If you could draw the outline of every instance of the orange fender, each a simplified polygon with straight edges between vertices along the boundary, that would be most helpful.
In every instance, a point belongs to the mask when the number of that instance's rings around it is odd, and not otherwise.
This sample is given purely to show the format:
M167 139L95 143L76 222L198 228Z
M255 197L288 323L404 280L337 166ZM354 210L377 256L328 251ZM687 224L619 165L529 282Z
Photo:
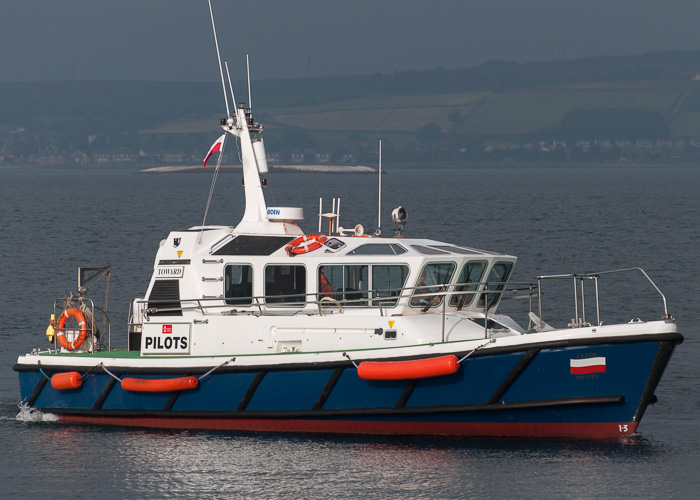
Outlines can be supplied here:
M168 392L195 389L198 385L198 379L194 376L166 379L151 379L123 378L121 381L121 387L126 390L137 392Z
M452 374L457 372L459 368L458 358L454 355L448 355L439 357L415 360L401 361L371 362L368 361L360 363L358 367L358 376L363 379L368 380L399 380L416 379L434 377Z
M77 389L81 387L83 382L81 375L77 372L66 372L64 373L58 373L54 374L51 378L51 385L53 389L58 390L66 390Z

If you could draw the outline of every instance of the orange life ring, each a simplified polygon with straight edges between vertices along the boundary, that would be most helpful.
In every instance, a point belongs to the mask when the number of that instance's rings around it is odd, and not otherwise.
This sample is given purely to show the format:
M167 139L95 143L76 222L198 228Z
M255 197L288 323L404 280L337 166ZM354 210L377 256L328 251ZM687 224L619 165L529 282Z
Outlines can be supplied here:
M88 326L83 313L78 309L74 308L70 308L63 311L59 318L57 327L56 328L58 345L71 351L80 347L85 340L88 334ZM77 339L72 342L66 340L64 332L66 320L71 317L78 319L80 333Z
M285 251L290 255L297 255L313 251L321 247L328 237L322 234L310 234L295 238L285 247Z

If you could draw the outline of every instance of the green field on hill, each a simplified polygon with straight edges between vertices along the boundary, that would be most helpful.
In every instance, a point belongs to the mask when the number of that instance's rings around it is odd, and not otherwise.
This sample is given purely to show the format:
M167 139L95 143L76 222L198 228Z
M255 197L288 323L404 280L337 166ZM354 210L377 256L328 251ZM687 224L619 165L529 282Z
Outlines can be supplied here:
M416 158L432 149L459 160L463 151L483 152L486 145L574 143L596 140L659 141L700 139L700 51L668 52L626 57L612 57L520 64L495 60L474 68L259 81L253 83L255 102L254 117L269 128L265 138L269 150L287 157L294 151L320 150L360 158L373 156L377 139L384 138L407 158ZM217 124L225 112L219 82L61 82L0 83L0 153L11 162L34 155L57 156L123 153L141 158L161 154L199 155L203 144L220 132ZM233 84L240 98L248 84L238 81Z
M677 112L673 114L674 108L685 95L691 95L687 89L663 88L652 90L631 86L618 85L615 89L572 88L568 86L558 88L526 89L503 92L491 92L439 95L381 97L346 100L305 107L262 109L276 123L313 130L356 131L416 131L428 123L437 123L443 132L462 134L516 135L554 127L560 124L565 115L576 110L640 110L658 113L670 122L673 137L700 134L700 122L695 120L700 110L686 109L685 102L681 102ZM459 123L449 121L449 116L456 111L461 114Z

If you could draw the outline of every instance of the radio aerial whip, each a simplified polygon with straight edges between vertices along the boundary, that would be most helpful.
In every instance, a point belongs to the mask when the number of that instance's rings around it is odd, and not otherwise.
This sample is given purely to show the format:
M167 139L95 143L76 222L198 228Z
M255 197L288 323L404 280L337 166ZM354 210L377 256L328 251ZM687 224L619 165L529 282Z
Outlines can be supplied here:
M226 89L223 70L220 53L211 0L208 0L208 3L217 56L217 60L219 67L222 86L226 109L227 122L232 121ZM206 205L199 237L197 242L201 242L201 238L205 225L208 212L211 202L215 185L224 153L225 141L228 133L225 133L219 149L219 154ZM232 97L233 95L233 89L231 88ZM228 71L228 67L226 63L227 73ZM229 85L230 83L230 76L229 78Z

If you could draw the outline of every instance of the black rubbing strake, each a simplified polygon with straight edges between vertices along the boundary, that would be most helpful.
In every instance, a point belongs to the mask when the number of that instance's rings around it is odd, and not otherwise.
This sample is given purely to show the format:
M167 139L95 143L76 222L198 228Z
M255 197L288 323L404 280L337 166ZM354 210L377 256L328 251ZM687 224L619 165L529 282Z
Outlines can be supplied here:
M540 351L539 349L530 349L525 354L491 396L487 402L487 404L494 404L499 401L510 387L517 379L534 358Z
M262 381L267 372L259 372L255 377L246 391L244 396L238 406L236 411L244 411L252 398L257 388Z
M316 401L312 407L312 410L320 410L323 406L330 395L332 391L343 372L345 368L337 368L333 373Z
M106 400L117 381L115 378L110 377L104 387L94 404L92 408L98 410L96 409L100 409Z

